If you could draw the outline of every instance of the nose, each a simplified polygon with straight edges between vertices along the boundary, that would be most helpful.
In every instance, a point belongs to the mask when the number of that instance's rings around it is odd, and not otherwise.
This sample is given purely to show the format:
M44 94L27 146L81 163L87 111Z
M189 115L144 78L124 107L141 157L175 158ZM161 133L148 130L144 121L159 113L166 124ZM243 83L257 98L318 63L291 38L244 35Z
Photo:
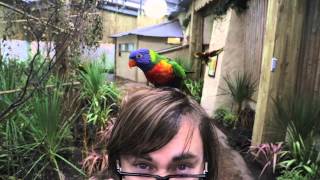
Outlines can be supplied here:
M165 176L169 175L168 174L166 170L162 170L156 173L158 175L157 180L169 180L169 178Z
M157 180L169 180L169 178L167 177L158 177Z

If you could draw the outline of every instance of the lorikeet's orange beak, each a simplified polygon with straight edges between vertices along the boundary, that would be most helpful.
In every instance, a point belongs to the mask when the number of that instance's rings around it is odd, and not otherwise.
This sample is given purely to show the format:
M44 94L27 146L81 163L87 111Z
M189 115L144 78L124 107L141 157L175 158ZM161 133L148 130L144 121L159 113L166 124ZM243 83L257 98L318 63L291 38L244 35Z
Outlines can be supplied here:
M131 59L129 61L129 66L130 68L133 67L137 65L136 63L137 62Z

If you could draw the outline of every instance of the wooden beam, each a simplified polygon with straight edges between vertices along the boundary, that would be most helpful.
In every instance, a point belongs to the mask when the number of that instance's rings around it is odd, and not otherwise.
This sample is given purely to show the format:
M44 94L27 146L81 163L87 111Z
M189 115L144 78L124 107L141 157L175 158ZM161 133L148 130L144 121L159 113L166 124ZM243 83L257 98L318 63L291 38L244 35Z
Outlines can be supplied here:
M307 0L269 0L268 5L267 16L262 59L262 63L259 88L256 112L252 141L253 144L258 144L266 142L275 142L284 140L287 129L279 128L274 120L273 116L274 104L273 99L277 97L281 97L285 95L294 93L295 89L296 77L300 45L301 44L303 24L306 12L306 4ZM272 57L277 59L277 66L275 70L271 72Z
M187 64L191 67L191 71L196 72L192 74L192 78L195 79L200 79L201 75L201 61L196 59L195 60L194 54L195 52L202 51L202 47L203 41L202 37L203 35L203 18L200 13L201 12L196 12L195 7L195 1L193 1L191 7L192 8L191 13L190 27L189 48L189 53L188 57L189 61Z

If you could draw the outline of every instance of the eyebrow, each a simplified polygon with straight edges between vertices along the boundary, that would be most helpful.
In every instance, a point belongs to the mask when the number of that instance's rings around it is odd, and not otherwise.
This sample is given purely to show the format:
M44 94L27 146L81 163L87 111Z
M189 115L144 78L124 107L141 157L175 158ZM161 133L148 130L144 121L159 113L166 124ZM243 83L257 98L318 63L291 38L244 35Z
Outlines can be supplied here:
M140 158L138 159L143 159L148 161L153 162L153 160L150 155L146 154L142 154L144 155L139 155L135 157L135 159Z
M183 153L183 154L176 156L172 158L172 162L176 162L186 160L190 160L197 159L197 156L191 153Z
M197 156L191 153L183 153L177 156L174 156L171 161L173 162L177 162L185 160L190 160L197 159ZM135 158L140 158L148 161L153 162L153 160L150 155L146 154L142 155L140 155Z

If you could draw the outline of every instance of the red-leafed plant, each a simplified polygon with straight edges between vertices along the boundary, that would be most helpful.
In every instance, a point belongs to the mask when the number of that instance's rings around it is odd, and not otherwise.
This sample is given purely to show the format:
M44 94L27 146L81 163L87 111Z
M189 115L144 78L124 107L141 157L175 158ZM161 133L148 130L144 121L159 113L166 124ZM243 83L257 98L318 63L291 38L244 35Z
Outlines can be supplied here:
M88 175L91 176L95 173L98 172L99 172L107 168L108 162L108 156L106 152L99 152L99 153L94 150L92 150L89 154L84 160L82 164L83 168Z
M283 142L279 142L281 143L268 143L260 144L255 146L251 146L249 152L250 150L251 154L256 158L254 159L263 164L263 168L260 174L260 177L267 169L268 168L272 168L272 172L275 173L275 171L281 160L288 152L283 150Z
M86 172L88 176L91 176L96 174L104 170L108 167L108 154L106 149L106 145L109 140L114 123L114 119L111 118L107 123L106 127L98 132L98 142L92 150L88 153L87 157L83 160L82 165L83 170Z

